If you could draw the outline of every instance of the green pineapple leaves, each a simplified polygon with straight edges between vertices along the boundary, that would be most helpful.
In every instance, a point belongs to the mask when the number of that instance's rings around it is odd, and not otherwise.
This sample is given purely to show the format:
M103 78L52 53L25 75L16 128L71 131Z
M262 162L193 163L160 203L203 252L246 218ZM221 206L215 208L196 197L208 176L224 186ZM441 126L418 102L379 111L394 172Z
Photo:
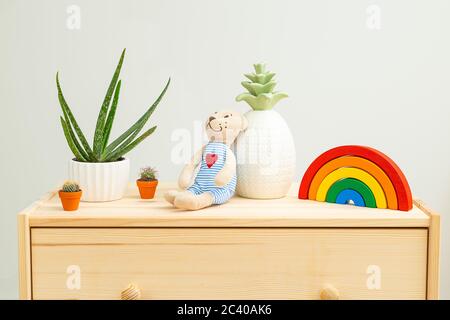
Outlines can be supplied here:
M124 155L133 149L156 130L155 126L146 131L138 137L137 137L149 119L151 115L164 96L170 84L170 78L160 95L144 114L126 131L110 144L108 143L118 104L121 86L121 81L119 77L125 54L125 49L124 49L109 86L100 110L97 121L93 142L93 149L88 143L63 95L58 74L56 76L56 81L58 92L58 97L63 115L60 119L64 134L69 147L78 162L111 162L120 160Z
M277 83L273 80L275 73L266 71L266 64L254 64L255 73L247 74L243 75L251 81L245 81L241 82L242 86L249 91L236 96L236 101L245 101L255 110L267 110L271 109L282 99L288 97L287 93L273 91Z
M255 83L246 81L242 81L244 82L241 82L242 86L246 88L252 95L257 96L264 93L272 92L276 84L273 80L265 84L261 84L256 82Z
M268 110L272 109L277 102L284 98L288 97L287 93L278 92L276 93L263 93L256 96L248 93L243 93L236 97L236 101L244 101L248 103L254 110Z

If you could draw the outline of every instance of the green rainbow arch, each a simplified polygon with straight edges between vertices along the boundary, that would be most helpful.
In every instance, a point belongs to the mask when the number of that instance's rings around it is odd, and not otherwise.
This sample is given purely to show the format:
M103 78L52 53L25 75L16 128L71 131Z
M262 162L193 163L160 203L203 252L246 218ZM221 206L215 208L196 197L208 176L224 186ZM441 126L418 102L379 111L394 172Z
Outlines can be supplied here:
M349 189L353 190L357 192L361 195L364 200L366 207L376 208L376 201L374 195L368 186L364 183L359 180L352 178L345 178L334 183L330 188L327 193L326 198L326 202L332 203L336 203L336 199L339 194L344 190Z

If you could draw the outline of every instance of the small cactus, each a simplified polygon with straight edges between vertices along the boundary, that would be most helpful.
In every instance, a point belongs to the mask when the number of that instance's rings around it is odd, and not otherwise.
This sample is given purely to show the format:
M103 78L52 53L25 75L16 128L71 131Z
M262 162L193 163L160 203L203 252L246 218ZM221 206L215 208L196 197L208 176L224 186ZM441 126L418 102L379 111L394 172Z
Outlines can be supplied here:
M149 181L156 180L156 176L157 172L153 167L145 167L140 169L140 180L145 181Z
M80 188L77 182L73 181L65 181L62 187L62 191L65 192L76 192L80 191Z

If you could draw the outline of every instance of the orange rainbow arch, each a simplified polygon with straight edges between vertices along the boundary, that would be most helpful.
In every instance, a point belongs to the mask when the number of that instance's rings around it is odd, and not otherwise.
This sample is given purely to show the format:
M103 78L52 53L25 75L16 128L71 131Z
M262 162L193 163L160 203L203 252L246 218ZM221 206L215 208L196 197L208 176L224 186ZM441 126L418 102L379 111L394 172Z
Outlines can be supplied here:
M298 198L344 204L351 202L359 206L383 208L406 211L412 209L412 197L409 185L404 175L398 166L388 156L373 148L362 146L349 145L337 147L327 151L314 160L308 168L303 177L299 191Z

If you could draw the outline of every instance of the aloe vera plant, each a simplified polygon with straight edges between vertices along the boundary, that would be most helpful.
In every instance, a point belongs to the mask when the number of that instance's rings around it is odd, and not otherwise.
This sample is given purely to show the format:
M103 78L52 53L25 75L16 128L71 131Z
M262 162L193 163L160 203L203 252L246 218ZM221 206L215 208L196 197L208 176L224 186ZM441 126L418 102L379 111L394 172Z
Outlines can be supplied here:
M80 128L62 92L58 72L56 75L56 81L59 101L63 115L60 120L67 143L76 160L82 162L111 162L120 160L123 156L134 148L154 132L158 127L154 126L139 135L145 125L165 94L170 84L170 77L159 96L155 101L147 110L132 126L113 141L109 143L110 134L115 117L121 88L121 81L119 77L126 51L124 48L102 104L97 120L92 147L88 142L84 134Z
M266 65L261 63L253 64L255 71L254 73L244 74L244 76L250 80L241 82L242 86L249 91L236 96L236 101L245 101L251 106L253 110L271 110L278 101L289 96L283 92L275 92L273 91L276 85L274 78L275 74L266 70Z

